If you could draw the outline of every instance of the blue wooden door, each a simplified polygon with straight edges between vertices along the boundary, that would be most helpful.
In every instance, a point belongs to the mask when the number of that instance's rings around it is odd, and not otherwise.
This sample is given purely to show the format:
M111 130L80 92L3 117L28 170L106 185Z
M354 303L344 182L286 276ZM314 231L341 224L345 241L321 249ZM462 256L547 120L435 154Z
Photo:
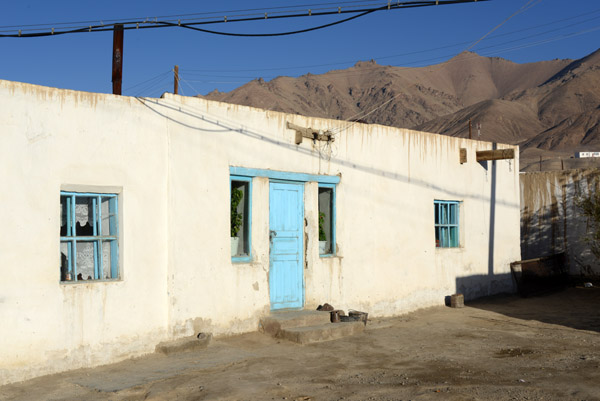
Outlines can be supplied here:
M304 300L303 251L303 192L304 188L303 184L276 182L270 182L270 262L269 280L271 309L302 308Z

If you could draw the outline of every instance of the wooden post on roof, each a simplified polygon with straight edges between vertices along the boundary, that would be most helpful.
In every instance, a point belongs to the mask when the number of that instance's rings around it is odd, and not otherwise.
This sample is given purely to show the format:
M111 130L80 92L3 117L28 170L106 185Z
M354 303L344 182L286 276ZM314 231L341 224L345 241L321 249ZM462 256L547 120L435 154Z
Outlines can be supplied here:
M178 94L178 90L179 76L178 71L179 73L178 66L179 65L175 65L174 68L174 94Z
M469 121L469 139L472 139L472 123L470 118Z
M113 94L118 95L122 95L122 78L123 56L123 24L114 24L113 29L113 53L112 72L112 76Z
M494 160L511 159L515 159L515 154L514 149L499 149L495 150L485 150L476 152L476 162L483 161Z

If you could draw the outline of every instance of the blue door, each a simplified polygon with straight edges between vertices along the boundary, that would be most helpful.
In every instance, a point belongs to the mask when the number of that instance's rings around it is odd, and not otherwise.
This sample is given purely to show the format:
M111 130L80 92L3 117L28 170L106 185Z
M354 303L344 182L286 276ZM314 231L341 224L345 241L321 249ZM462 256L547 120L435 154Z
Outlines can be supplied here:
M270 211L269 215L270 227L270 263L269 280L271 309L302 308L304 300L303 253L303 196L304 184L295 183L270 182Z

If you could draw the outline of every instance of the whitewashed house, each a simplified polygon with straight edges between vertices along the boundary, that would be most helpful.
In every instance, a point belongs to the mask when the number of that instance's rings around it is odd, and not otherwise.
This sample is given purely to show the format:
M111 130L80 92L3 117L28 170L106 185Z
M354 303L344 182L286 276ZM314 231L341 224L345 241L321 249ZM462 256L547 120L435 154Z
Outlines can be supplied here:
M157 343L203 331L219 336L256 330L259 317L281 308L313 308L322 303L368 311L370 316L390 316L444 303L445 296L461 291L468 298L513 290L509 263L520 259L518 153L514 147L489 143L382 126L300 116L168 94L159 99L127 97L71 91L0 80L0 219L2 223L0 257L0 384L73 368L113 362L153 351ZM240 200L232 214L231 199Z

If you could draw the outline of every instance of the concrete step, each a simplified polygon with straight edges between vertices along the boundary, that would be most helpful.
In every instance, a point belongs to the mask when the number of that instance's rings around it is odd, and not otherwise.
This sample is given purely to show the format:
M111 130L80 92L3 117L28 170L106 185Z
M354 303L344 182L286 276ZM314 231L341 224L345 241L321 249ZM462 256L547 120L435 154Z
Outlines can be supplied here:
M299 310L297 311L285 311L271 312L271 314L260 319L259 326L259 331L270 335L276 338L287 340L302 344L332 340L360 333L364 330L365 326L364 322L358 321L335 323L330 323L330 312L306 310Z
M277 334L277 338L285 339L291 341L301 344L306 344L327 341L362 333L365 328L364 322L354 321L356 322L328 323L319 325L298 327L294 327L283 329Z
M330 321L330 312L307 310L295 310L293 311L283 311L271 312L270 315L262 317L259 322L259 331L276 337L280 330L294 327L311 326L329 323Z

